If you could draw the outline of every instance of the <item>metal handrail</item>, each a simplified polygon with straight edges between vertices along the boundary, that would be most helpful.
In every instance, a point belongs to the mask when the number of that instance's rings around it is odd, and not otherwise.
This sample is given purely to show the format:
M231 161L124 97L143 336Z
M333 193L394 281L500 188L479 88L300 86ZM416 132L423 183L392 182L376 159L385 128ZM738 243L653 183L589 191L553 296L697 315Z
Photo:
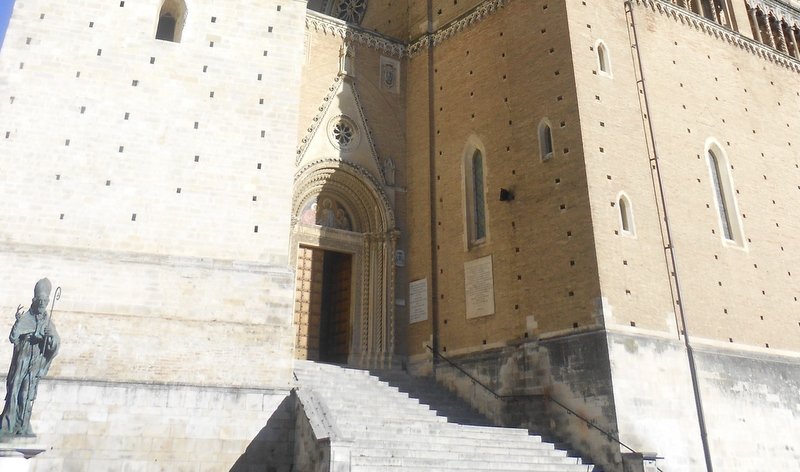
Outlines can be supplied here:
M475 377L450 359L433 349L429 344L425 347L434 354L433 355L442 359L469 378L476 384L480 386L497 399L504 400L512 398L527 397L544 397L593 428L600 432L609 439L617 443L633 453L638 454L642 454L623 442L611 433L603 429L596 425L595 421L587 419L575 411L560 402L547 393L539 394L505 395L501 395ZM663 472L660 468L656 467L659 472Z

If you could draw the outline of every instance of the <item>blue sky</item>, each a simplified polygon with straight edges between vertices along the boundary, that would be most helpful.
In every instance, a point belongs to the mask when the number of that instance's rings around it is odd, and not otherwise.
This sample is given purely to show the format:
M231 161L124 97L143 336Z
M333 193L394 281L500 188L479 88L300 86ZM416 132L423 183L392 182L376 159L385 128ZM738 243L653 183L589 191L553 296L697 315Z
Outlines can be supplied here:
M4 38L8 23L15 0L0 0L0 47L2 47L3 40Z

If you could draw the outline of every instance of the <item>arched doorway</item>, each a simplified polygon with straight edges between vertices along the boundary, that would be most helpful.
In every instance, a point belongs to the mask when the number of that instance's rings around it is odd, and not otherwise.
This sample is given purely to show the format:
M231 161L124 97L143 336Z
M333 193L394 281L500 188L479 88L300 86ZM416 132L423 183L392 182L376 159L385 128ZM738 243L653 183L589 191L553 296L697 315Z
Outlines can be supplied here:
M391 361L394 350L394 257L397 235L394 225L394 218L387 197L369 174L355 164L335 159L314 162L297 172L293 205L292 237L293 253L296 259L295 324L295 354L297 358L349 364L367 367L387 365Z

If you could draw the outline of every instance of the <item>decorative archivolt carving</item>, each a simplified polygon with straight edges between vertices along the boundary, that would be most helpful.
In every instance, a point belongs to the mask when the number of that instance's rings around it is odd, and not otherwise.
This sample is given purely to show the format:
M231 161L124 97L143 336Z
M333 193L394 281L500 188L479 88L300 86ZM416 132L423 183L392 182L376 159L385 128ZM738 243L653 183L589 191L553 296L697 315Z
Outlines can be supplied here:
M292 205L295 224L298 220L301 212L311 198L315 198L323 191L338 195L341 199L352 211L354 220L353 225L365 232L374 233L381 233L395 229L395 220L389 199L383 191L380 184L366 169L353 163L334 158L316 160L297 170L295 177L295 186Z
M721 26L716 23L689 12L669 2L662 0L636 0L630 3L648 8L655 12L672 18L705 33L725 41L751 53L783 66L795 72L800 72L800 62L756 41Z

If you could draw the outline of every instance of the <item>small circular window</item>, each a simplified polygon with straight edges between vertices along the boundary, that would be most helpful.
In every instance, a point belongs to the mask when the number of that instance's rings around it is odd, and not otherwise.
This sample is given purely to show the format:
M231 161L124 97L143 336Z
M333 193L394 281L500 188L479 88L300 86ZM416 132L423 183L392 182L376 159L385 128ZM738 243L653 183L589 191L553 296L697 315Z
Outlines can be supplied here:
M331 120L329 127L329 135L334 146L341 150L347 150L355 147L358 143L358 131L353 121L344 116L340 116Z

